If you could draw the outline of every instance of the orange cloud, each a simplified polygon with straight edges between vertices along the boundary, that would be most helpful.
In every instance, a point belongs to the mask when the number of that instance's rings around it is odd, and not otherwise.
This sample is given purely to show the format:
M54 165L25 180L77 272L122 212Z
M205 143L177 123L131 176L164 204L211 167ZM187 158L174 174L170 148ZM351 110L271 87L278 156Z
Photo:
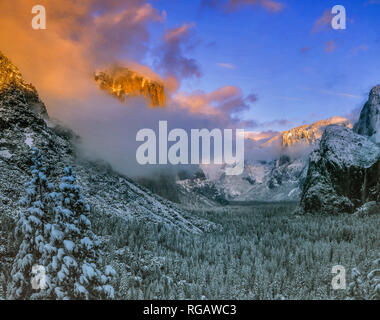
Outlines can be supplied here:
M36 85L38 90L44 96L78 98L85 97L93 84L90 80L94 71L98 68L113 61L125 60L130 61L142 59L147 51L146 43L149 38L148 25L153 22L163 22L166 14L162 14L145 1L137 0L117 0L103 1L97 0L77 1L73 0L59 1L40 0L38 4L45 6L47 17L47 30L32 30L31 23L32 18L31 9L36 4L34 0L0 1L0 12L6 12L0 20L0 50L10 57L14 63L18 65L26 79Z
M275 131L265 131L263 132L245 132L245 138L256 142L259 141L268 140L272 138L279 133Z
M208 93L201 91L197 91L189 94L185 93L179 93L172 98L175 106L181 109L185 109L194 114L198 114L217 117L231 123L240 121L235 116L236 113L249 109L249 103L256 102L256 96L254 95L244 96L241 89L235 86L225 86ZM257 124L250 123L246 125L254 126Z
M319 32L325 30L327 30L330 25L331 27L331 22L333 18L333 16L331 12L331 10L325 10L322 16L316 20L312 29L313 34L314 33Z
M185 37L187 36L191 28L195 27L195 23L184 23L181 27L173 28L174 29L169 29L164 36L164 40L169 43L172 42L180 41Z

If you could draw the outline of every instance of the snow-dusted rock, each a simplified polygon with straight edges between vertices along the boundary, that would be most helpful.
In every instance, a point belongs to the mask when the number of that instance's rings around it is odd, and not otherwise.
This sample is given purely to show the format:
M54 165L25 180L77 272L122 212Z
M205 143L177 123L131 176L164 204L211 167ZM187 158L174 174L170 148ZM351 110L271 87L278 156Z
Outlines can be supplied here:
M354 129L356 133L370 137L371 140L377 143L380 143L380 85L377 85L371 90L368 101L362 109L359 121L355 124Z
M374 143L367 138L355 133L350 129L339 126L331 126L326 128L318 149L311 154L309 162L309 168L302 195L301 204L301 210L304 212L314 212L330 214L345 212L353 213L355 209L369 201L379 201L380 187L380 148Z
M359 216L360 217L368 216L376 214L380 214L380 206L375 202L377 201L372 201L366 203L355 211L355 215Z

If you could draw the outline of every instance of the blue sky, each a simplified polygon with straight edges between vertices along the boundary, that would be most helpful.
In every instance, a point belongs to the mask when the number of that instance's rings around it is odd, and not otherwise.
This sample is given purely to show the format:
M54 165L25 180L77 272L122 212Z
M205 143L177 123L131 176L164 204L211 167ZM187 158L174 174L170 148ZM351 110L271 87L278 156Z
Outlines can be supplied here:
M233 85L241 88L246 95L253 93L258 97L257 101L250 104L250 109L245 111L243 118L268 123L274 120L287 120L269 125L263 125L260 130L283 130L293 126L337 115L346 115L364 103L371 87L380 83L380 25L378 21L380 16L380 1L373 0L327 1L309 1L289 0L277 1L283 5L282 11L274 12L269 11L261 6L243 6L231 12L218 8L202 6L202 1L154 0L151 4L160 11L165 10L167 14L166 23L160 26L155 25L152 31L152 47L162 30L179 27L185 23L194 23L193 47L187 50L186 55L196 60L202 73L201 77L183 80L181 84L181 90L186 91L202 90L208 92L227 85ZM328 26L315 28L317 21L336 4L344 5L347 11L347 29L337 31Z

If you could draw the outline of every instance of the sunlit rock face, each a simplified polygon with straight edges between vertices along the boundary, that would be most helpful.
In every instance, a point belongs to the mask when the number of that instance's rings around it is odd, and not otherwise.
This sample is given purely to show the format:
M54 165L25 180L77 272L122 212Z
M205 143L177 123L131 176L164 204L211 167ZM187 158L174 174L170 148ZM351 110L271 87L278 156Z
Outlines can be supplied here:
M114 68L110 70L97 72L95 75L95 81L98 83L99 87L120 100L121 102L125 102L130 97L144 96L149 102L150 106L155 107L161 107L165 105L166 101L164 86L161 82L140 74L127 68Z
M262 146L271 146L269 145L284 147L290 147L296 145L313 145L320 140L326 127L330 125L341 125L348 128L352 128L352 125L350 121L343 117L333 117L326 120L322 120L314 123L301 126L292 129L287 131L282 132L271 139Z
M20 72L16 66L11 63L11 61L0 52L0 93L1 97L10 91L19 91L23 99L22 103L28 104L31 108L31 110L35 112L40 116L44 118L48 118L47 110L44 104L40 99L36 90L34 86L24 81Z
M354 130L356 133L370 137L371 140L377 143L380 143L380 85L373 87L370 93L368 101L362 109L359 121L355 125Z

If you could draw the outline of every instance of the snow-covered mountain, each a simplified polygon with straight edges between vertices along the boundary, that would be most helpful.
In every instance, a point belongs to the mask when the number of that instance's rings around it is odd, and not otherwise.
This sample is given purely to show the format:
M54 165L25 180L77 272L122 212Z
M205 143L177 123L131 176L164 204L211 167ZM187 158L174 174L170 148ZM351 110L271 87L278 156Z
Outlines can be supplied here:
M82 189L86 199L93 210L110 216L115 215L127 220L132 218L141 219L154 223L160 223L189 232L200 233L203 226L207 225L206 221L195 219L172 203L157 196L138 185L126 177L115 172L107 163L81 158L75 146L75 141L78 137L71 131L53 123L49 119L46 107L39 97L35 88L24 81L18 69L11 63L9 59L0 53L0 214L14 217L21 212L21 208L17 201L25 195L24 183L30 179L29 171L32 146L38 148L45 159L49 180L57 184L65 167L69 165L73 167L77 174L79 184Z
M222 199L230 201L296 201L300 200L303 182L305 181L308 168L308 157L311 151L317 147L324 131L329 125L337 125L348 128L352 128L351 122L345 118L341 117L334 117L329 119L316 122L312 124L300 126L287 131L281 132L261 145L260 152L266 154L265 150L276 156L271 160L247 160L245 166L243 174L239 176L226 176L224 173L224 166L216 165L201 165L200 168L204 174L204 178L189 179L177 182L183 192L191 192L199 194L206 198L209 193L209 198L215 201L224 203ZM253 150L245 150L249 152Z
M347 119L343 117L336 116L329 119L325 120L318 121L312 124L308 124L296 127L286 131L280 133L268 141L263 144L263 146L278 146L283 148L288 147L299 145L315 145L321 138L325 128L330 125L340 125L352 128L351 122Z

